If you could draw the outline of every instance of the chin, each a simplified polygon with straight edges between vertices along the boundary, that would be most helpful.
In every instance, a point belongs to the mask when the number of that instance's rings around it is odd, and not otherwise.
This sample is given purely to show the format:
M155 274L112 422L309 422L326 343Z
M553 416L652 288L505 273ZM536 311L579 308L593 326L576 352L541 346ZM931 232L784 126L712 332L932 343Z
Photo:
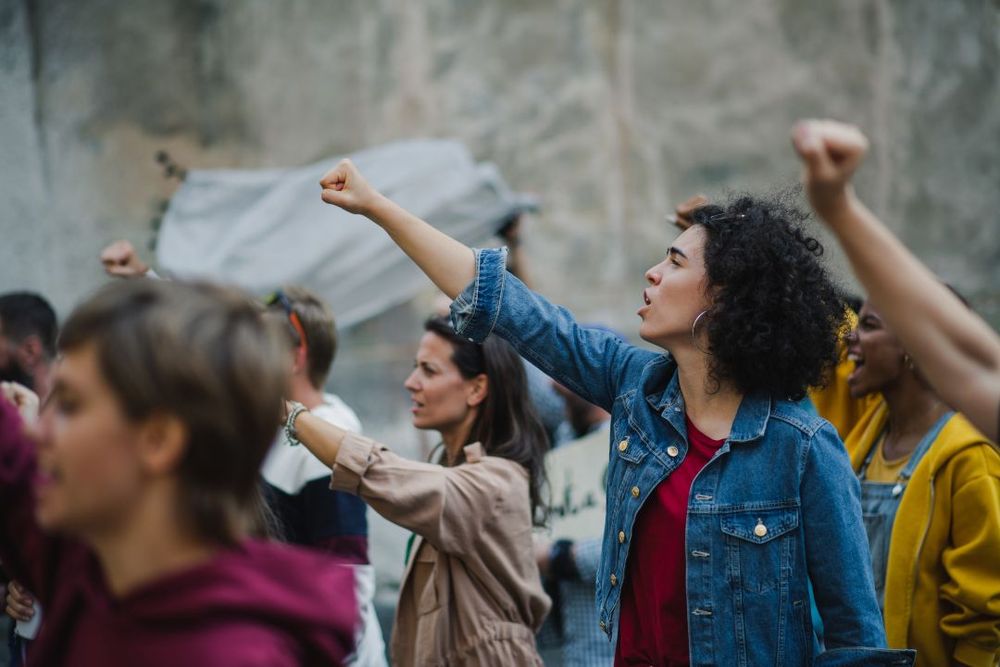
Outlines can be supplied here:
M36 505L35 510L35 518L39 526L44 530L48 532L56 532L63 531L66 524L64 513L58 510L52 502L39 501Z
M427 419L416 416L412 418L411 422L414 427L421 430L431 430L435 429L435 425L429 422Z
M647 342L654 343L656 337L655 332L651 326L645 320L641 322L638 332L641 339Z
M852 399L860 399L865 397L878 391L878 389L870 387L863 383L853 385L849 384L848 387L848 393Z

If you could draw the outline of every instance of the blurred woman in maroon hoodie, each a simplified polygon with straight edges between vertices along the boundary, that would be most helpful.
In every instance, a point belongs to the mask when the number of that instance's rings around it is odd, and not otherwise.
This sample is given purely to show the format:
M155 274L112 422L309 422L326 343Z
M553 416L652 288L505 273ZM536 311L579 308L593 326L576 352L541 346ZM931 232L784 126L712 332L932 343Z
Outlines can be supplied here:
M144 665L338 665L352 648L354 625L353 572L323 556L248 538L257 492L258 471L279 423L287 354L278 331L272 331L252 302L240 292L203 284L134 281L109 285L71 314L60 337L61 358L50 399L26 438L15 407L0 399L0 555L4 569L33 592L47 613L41 632L29 655L29 665ZM30 397L7 385L3 394L30 409Z

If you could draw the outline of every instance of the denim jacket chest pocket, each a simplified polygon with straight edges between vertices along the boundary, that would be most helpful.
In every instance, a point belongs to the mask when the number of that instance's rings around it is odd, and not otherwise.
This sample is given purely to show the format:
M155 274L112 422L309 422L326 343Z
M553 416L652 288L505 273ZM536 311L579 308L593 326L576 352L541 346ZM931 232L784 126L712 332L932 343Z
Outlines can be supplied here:
M642 471L644 461L649 455L649 450L635 426L629 419L627 411L622 410L613 416L611 435L611 447L609 460L607 493L609 506L619 504Z
M800 520L798 506L776 509L753 509L721 515L720 523L725 542L727 575L730 582L751 593L765 593L790 579Z

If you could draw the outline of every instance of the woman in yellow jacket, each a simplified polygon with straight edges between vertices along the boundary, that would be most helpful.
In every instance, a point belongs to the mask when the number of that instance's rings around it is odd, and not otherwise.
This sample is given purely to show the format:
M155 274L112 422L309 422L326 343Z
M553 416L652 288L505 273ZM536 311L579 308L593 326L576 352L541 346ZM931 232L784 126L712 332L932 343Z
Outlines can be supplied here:
M918 666L960 665L992 667L1000 663L1000 451L961 415L953 412L931 389L876 311L866 302L859 315L858 327L847 337L847 358L856 367L845 379L852 399L869 401L844 440L862 485L862 506L870 544L875 581L883 609L889 646L916 648Z

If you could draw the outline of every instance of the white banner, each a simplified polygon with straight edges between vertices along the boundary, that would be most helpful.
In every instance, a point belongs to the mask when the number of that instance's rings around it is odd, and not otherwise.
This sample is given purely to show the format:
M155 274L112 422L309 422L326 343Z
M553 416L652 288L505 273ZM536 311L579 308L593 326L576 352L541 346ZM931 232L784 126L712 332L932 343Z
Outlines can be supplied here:
M580 439L554 449L547 454L546 463L549 482L552 493L550 511L550 532L552 539L564 539L581 540L602 537L605 514L605 487L608 463L609 439L609 428L602 428Z
M164 270L182 277L200 277L236 284L262 296L285 284L299 284L314 290L330 303L340 328L344 329L406 301L430 283L376 224L321 202L319 179L342 158L337 157L299 168L268 170L191 170L170 203L158 238L157 257ZM477 164L464 146L451 140L412 140L367 149L349 156L374 187L407 209L468 245L481 245L493 236L501 223L534 203L511 192L492 164Z

